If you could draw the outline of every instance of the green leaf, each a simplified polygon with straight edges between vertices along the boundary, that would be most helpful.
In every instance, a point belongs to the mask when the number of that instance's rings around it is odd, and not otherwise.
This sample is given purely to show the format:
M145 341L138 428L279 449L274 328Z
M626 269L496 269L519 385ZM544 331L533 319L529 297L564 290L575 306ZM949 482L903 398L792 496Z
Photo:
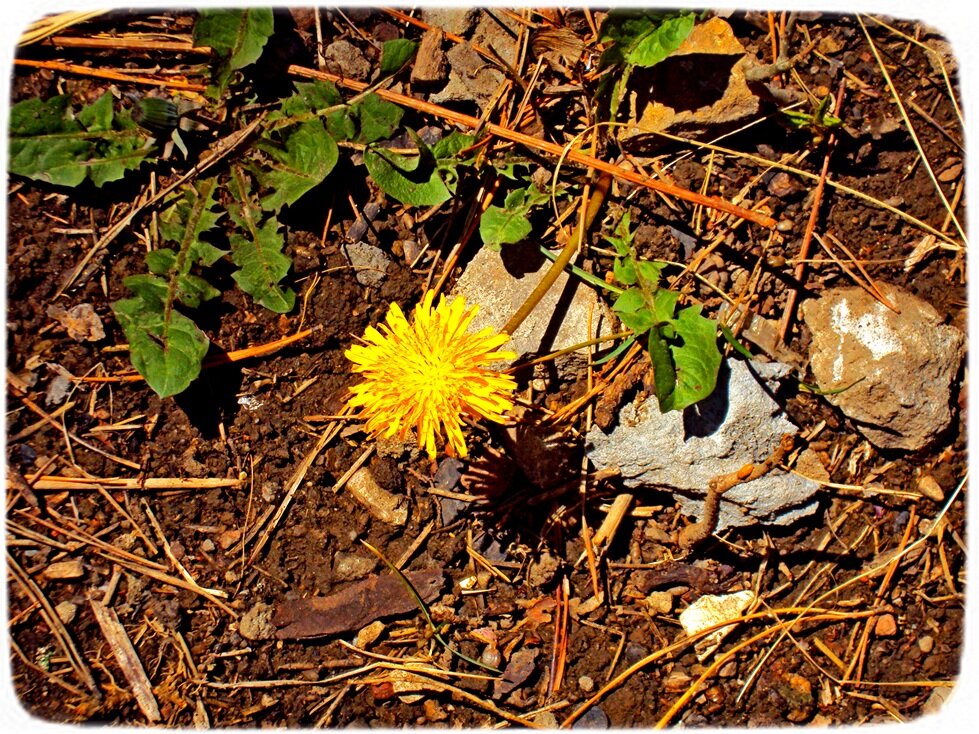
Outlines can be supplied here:
M292 205L304 194L323 181L333 169L339 158L339 149L333 137L329 134L320 120L313 119L295 127L283 145L276 145L271 138L265 138L258 142L258 147L272 158L271 165L258 167L255 174L261 185L271 192L262 199L262 208L278 212L284 205Z
M634 313L640 309L646 307L646 303L642 291L638 288L629 288L623 292L618 296L613 304L613 309L617 314L628 313Z
M456 163L465 164L471 162L472 158L459 161L455 160L461 152L473 146L476 140L475 136L457 131L454 131L447 136L442 138L432 146L432 153L439 163L444 166Z
M112 94L107 92L95 102L79 111L77 117L72 115L67 96L58 96L48 100L30 99L14 105L10 112L9 169L11 173L62 186L77 186L88 178L97 186L122 178L128 170L138 168L150 155L148 133L140 130L127 111L115 115Z
M399 126L403 113L402 108L371 93L350 108L350 116L356 118L359 124L359 132L355 138L356 142L369 143L385 138L389 138Z
M383 191L404 204L415 206L433 206L444 202L452 195L442 178L431 151L420 150L420 154L416 156L404 156L376 146L369 146L364 152L364 163L370 175Z
M502 207L491 205L483 214L480 220L479 227L480 235L484 244L492 249L497 250L504 244L511 244L519 242L526 238L533 230L525 211L512 211Z
M502 244L513 244L526 238L533 229L528 215L532 208L547 200L547 194L539 191L532 184L529 188L512 190L507 196L503 207L492 205L484 212L480 220L479 230L483 243L493 249L498 250Z
M669 412L673 395L677 384L677 376L669 344L662 334L659 328L651 328L647 342L647 348L651 361L655 390L661 413Z
M235 232L230 235L231 255L233 261L240 269L231 275L241 289L250 295L257 303L276 313L287 313L294 308L296 295L292 289L283 287L279 284L291 268L291 260L281 252L285 244L278 220L273 216L261 223L262 212L252 195L243 171L238 168L233 168L231 187L234 201L228 205L228 211L231 217L244 233Z
M722 358L717 345L717 323L701 315L701 306L686 307L680 311L674 323L678 339L682 340L682 344L673 344L670 348L676 369L676 388L660 405L662 411L681 410L707 397L714 391Z
M669 16L641 11L624 10L610 12L602 26L600 36L602 42L615 42L602 55L599 64L603 67L618 63L648 68L658 63L677 50L693 28L695 17L692 12Z
M257 61L273 31L274 20L272 8L246 8L242 9L200 9L193 31L193 41L196 46L209 46L218 54L225 57L229 70L237 70Z
M257 61L273 31L274 21L272 8L246 8L242 9L203 9L199 11L193 30L194 45L211 47L223 60L213 68L214 88L208 92L216 98L226 87L232 72L245 67Z
M163 237L178 244L176 249L160 248L147 256L147 263L153 273L129 276L123 281L136 297L117 301L111 305L130 345L130 357L133 365L159 395L164 397L182 392L198 375L209 344L207 337L190 319L175 308L177 302L195 308L203 301L219 295L219 291L201 277L189 272L195 262L210 266L223 254L221 250L201 240L200 236L215 226L221 214L213 211L216 180L212 178L187 187L159 217L160 231Z
M203 359L208 350L209 340L193 321L175 310L164 312L154 308L141 297L119 300L111 305L129 343L131 361L135 369L144 377L151 388L162 398L183 392L199 374Z
M400 70L414 55L418 46L417 42L407 39L403 39L399 38L388 41L383 44L381 57L380 70L381 76L387 76Z
M635 264L631 257L620 258L615 259L613 266L613 274L616 280L622 284L628 286L637 284L637 276Z

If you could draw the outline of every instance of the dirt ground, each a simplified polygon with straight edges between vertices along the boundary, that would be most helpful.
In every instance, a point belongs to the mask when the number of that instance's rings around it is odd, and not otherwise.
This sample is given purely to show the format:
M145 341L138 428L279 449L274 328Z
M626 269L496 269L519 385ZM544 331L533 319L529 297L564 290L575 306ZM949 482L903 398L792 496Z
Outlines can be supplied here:
M142 271L152 216L142 218L94 255L68 289L61 288L98 239L151 186L163 186L193 165L177 154L105 186L60 187L10 175L7 200L7 526L10 662L17 700L32 715L48 721L191 727L489 727L499 725L621 727L666 725L739 727L905 722L935 709L960 671L964 617L966 422L965 372L955 383L953 424L940 440L916 452L877 450L827 399L794 385L778 393L787 415L809 439L832 479L819 493L819 511L791 526L728 531L687 552L676 544L677 531L690 523L665 490L638 491L606 546L586 543L625 491L618 478L589 474L579 461L587 409L571 417L561 438L579 468L545 487L532 484L499 429L470 428L471 461L429 460L412 445L370 440L357 422L337 420L354 379L343 351L395 301L407 310L447 265L458 211L477 205L477 185L459 186L456 205L408 208L380 192L350 147L329 179L282 216L297 306L285 316L263 309L235 288L228 269L214 269L221 295L199 309L199 322L217 353L256 347L314 327L304 338L265 354L206 369L185 393L162 400L140 380L122 380L131 367L110 303L127 295L121 279ZM833 180L957 237L857 18L811 14L795 19L785 43L799 61L770 84L823 96L847 88L829 171ZM778 221L778 239L759 257L760 227L730 225L716 261L715 286L733 289L733 271L763 267L753 304L759 315L779 319L797 282L791 275L814 203L815 181L767 172L753 159L673 143L628 155L647 172L664 168L677 186L729 198L755 179L746 196ZM874 281L900 286L932 304L946 323L966 329L964 246L939 249L905 267L923 232L887 208L827 187L818 204L817 231L838 234ZM943 58L956 81L955 60L937 33L914 22L866 23L900 98L913 103L912 129L959 221L964 221L962 127L935 58ZM274 76L283 96L292 88L287 65L316 67L317 42L347 41L373 66L378 41L422 37L424 30L382 10L277 12L270 61L245 75L257 88ZM51 39L20 49L19 58L82 64L81 72L16 66L12 101L64 93L81 103L127 84L87 73L105 69L201 74L199 55L55 44ZM538 111L528 133L564 144L574 136L595 82L585 55L573 64L515 67ZM784 127L766 96L753 126L728 130L722 146L821 173L828 132ZM608 200L630 211L646 257L676 257L675 227L692 234L703 211L622 181ZM678 614L702 595L754 590L757 614L734 625L717 650L701 657L678 624ZM133 17L119 13L88 20L60 32L76 38L154 30L186 41L194 18L186 13ZM379 206L363 238L389 255L386 276L374 286L358 282L342 246L368 202ZM546 375L520 383L531 417L567 404L586 391L589 378ZM406 515L403 522L383 522L345 486L359 461ZM770 64L773 44L767 14L736 14L726 19L749 55ZM577 11L526 12L519 33L560 27L594 45L593 16ZM80 340L48 309L89 303L105 328L104 339ZM808 296L852 280L814 246L802 283ZM404 570L426 597L423 611L384 565L361 541ZM298 640L275 632L287 616L328 632ZM612 268L608 255L586 251L576 265L601 277ZM785 343L800 355L808 353L808 327L795 321ZM715 312L721 300L697 280L685 292ZM480 245L476 236L448 272L448 288ZM409 109L404 124L449 127L437 117ZM423 99L433 92L402 74L399 88ZM88 485L59 490L48 477L88 477ZM609 223L598 216L589 243L600 249ZM330 598L327 614L302 601L309 597ZM230 116L198 144L229 133ZM603 154L621 164L623 151L609 142ZM585 172L566 163L567 180L579 183ZM542 167L554 165L547 156L521 149ZM431 245L417 260L404 243ZM572 91L548 98L543 89L562 85ZM639 380L613 408L645 389ZM473 102L459 102L466 115L483 113ZM714 235L692 235L694 252Z

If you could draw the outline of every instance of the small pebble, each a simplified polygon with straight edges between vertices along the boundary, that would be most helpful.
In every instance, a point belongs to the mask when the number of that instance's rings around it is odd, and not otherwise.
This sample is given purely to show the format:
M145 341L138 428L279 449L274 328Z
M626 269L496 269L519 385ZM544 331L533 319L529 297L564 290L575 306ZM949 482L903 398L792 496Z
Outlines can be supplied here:
M875 633L877 637L891 637L897 633L897 625L894 616L890 614L884 614L877 619L875 626Z
M926 635L919 638L917 642L919 648L923 653L928 654L933 650L935 642L933 637Z
M586 693L590 693L594 689L595 685L593 679L587 675L583 675L578 679L578 683L580 690Z
M924 474L918 479L917 488L920 494L936 502L943 502L945 498L944 492L942 488L935 478L930 474Z

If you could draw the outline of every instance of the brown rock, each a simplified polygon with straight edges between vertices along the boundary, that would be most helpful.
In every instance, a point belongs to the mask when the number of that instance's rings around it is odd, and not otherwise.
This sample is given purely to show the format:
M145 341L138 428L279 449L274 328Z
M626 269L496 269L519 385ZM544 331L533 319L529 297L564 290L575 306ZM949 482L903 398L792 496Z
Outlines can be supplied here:
M445 81L448 76L448 69L446 55L442 48L442 43L444 35L440 29L432 28L425 32L419 45L415 58L415 62L411 72L410 79L413 84L437 84Z
M629 85L632 106L628 125L619 136L624 140L648 133L677 128L694 131L717 125L737 122L758 113L760 101L747 85L745 70L748 63L744 48L735 36L731 27L723 18L715 17L703 23L697 24L677 51L654 67L633 70Z
M881 291L900 313L890 310L864 290L857 287L834 289L801 305L801 312L812 333L810 348L810 365L818 386L825 391L840 390L826 395L826 400L842 409L863 435L880 448L918 450L932 442L951 422L951 391L964 355L964 335L959 329L945 324L936 310L922 299L894 286L880 284Z
M897 631L897 626L895 618L892 614L884 614L877 618L875 625L875 635L878 637L891 637L895 635Z

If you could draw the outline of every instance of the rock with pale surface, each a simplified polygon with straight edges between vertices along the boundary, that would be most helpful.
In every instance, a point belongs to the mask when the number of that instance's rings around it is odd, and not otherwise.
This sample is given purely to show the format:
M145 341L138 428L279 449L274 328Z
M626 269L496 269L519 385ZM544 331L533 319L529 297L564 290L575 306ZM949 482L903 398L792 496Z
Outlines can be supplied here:
M876 446L886 449L919 450L935 440L951 423L951 392L964 355L964 336L959 329L945 324L936 310L922 299L894 286L881 285L884 295L901 312L897 314L859 287L834 289L802 304L800 310L811 332L810 365L817 384L823 391L844 390L834 394L827 394L825 398L853 420L855 427Z
M770 456L784 435L798 432L744 362L730 359L722 365L716 391L705 400L684 410L661 413L654 395L621 409L618 425L607 435L597 426L588 433L589 457L597 469L618 470L626 487L671 488L684 514L701 519L707 484L715 476L739 470L744 464L761 462ZM818 483L777 469L757 479L737 485L723 494L717 530L758 523L787 524L816 510ZM801 455L796 470L823 482L829 478L811 451Z
M598 300L595 290L578 279L561 272L557 280L503 348L515 351L519 355L544 354L585 342L599 335L612 334L612 317L608 308ZM551 263L542 257L521 257L528 252L518 246L508 246L501 254L484 247L474 256L457 282L453 293L465 296L467 303L479 304L479 311L470 328L474 332L487 326L499 329L513 316L543 277ZM576 360L573 356L558 363L559 371L563 364L570 365ZM585 364L583 352L576 356L579 363Z

